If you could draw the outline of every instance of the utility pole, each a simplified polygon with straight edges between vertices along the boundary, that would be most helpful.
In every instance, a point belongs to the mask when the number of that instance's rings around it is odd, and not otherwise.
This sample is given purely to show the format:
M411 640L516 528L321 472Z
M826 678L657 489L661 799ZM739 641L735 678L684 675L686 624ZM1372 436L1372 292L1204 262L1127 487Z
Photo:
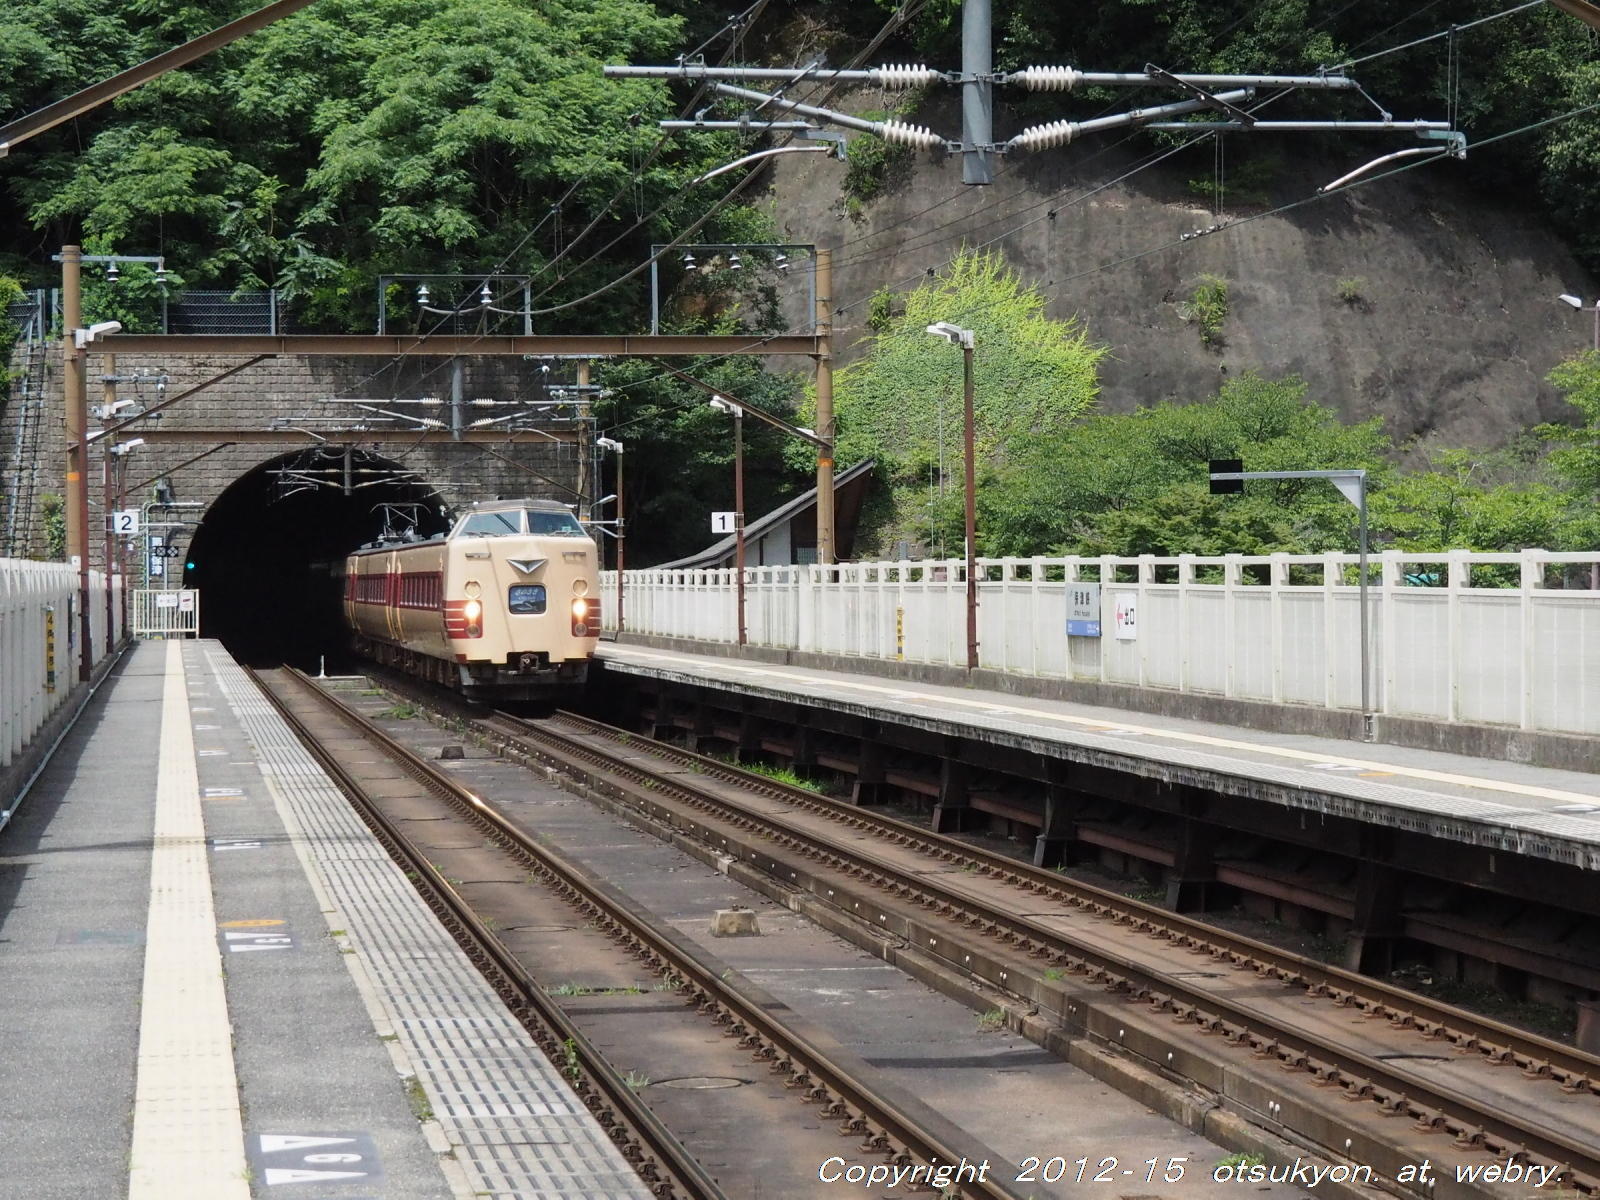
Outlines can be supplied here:
M815 318L818 347L816 375L816 433L825 444L817 450L817 563L824 566L834 564L837 552L834 482L834 459L836 435L833 401L831 356L832 302L831 250L818 247L815 260Z
M576 378L580 399L576 407L578 415L578 455L577 472L578 516L580 521L589 521L593 511L589 480L591 461L595 451L591 442L585 440L585 420L582 400L587 394L591 376L589 359L579 359L576 368Z
M62 247L63 345L63 374L67 449L65 487L67 547L69 559L76 558L79 575L79 598L80 680L86 682L92 677L91 623L89 613L89 566L87 460L87 413L86 348L79 348L77 332L82 325L81 248L75 244Z
M105 636L107 647L111 645L114 626L115 598L113 594L113 546L119 540L114 528L113 507L114 502L112 436L104 435L100 438L103 473L104 571L106 617ZM117 394L115 355L107 355L103 365L102 412L108 420L115 409Z
M735 433L735 494L737 602L737 644L742 647L747 643L745 564L746 559L743 436L742 430L743 410L741 406L733 405Z

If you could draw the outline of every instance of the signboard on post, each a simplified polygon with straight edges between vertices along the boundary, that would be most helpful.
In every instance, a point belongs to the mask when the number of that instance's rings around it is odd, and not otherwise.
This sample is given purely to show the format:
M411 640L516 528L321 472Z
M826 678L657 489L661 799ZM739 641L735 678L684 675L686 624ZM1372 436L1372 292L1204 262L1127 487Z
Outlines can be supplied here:
M712 512L711 517L711 532L724 534L737 532L737 512Z
M1101 585L1097 583L1073 582L1067 583L1067 635L1097 638L1101 636Z
M113 511L111 515L112 523L111 532L117 536L127 536L137 534L140 528L140 509Z
M1115 593L1114 602L1115 635L1118 640L1136 640L1137 632L1136 624L1138 593L1130 592Z
M149 577L154 578L164 577L164 537L160 535L149 535L148 540L147 561L148 567L147 573Z

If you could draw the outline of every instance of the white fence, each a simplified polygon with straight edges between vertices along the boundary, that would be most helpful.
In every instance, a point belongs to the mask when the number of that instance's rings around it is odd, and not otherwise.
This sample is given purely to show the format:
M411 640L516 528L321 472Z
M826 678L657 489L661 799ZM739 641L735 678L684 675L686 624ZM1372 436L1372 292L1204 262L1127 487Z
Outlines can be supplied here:
M199 592L194 589L135 589L132 593L132 632L135 637L186 638L199 636Z
M77 570L67 564L0 559L0 769L10 764L57 709L67 702L78 680L80 648L79 577ZM91 572L89 611L93 649L98 659L106 653L106 584L100 572ZM115 642L124 634L120 576L113 577L111 618Z
M1258 701L1360 710L1360 592L1355 555L979 559L980 666L1013 673L1158 688ZM1368 588L1372 705L1375 713L1600 735L1600 554L1525 553L1374 554ZM966 662L964 564L958 560L753 568L747 572L747 627L749 643L820 653L954 665ZM731 643L737 624L732 570L629 571L624 591L627 631ZM1097 583L1101 637L1067 636L1069 587ZM605 623L615 628L616 577L604 578ZM1135 615L1118 628L1119 603Z

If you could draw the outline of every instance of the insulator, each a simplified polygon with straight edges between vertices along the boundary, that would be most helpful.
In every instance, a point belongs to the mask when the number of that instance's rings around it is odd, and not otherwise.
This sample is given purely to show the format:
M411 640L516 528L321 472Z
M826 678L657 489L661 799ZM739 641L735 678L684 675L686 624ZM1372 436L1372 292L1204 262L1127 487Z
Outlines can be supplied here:
M1026 68L1019 72L1012 73L1008 78L1008 82L1015 81L1020 82L1030 90L1039 91L1073 91L1082 79L1082 73L1075 69L1067 66L1037 66Z
M871 70L870 75L871 79L882 87L891 88L909 88L925 86L935 82L940 78L940 73L925 65L901 64L888 64Z
M944 139L929 128L904 123L894 119L882 123L878 133L885 141L896 144L911 146L918 149L935 149L944 145Z
M1066 145L1072 142L1077 134L1079 127L1076 122L1063 120L1032 127L1024 130L1011 139L1007 149L1030 151Z

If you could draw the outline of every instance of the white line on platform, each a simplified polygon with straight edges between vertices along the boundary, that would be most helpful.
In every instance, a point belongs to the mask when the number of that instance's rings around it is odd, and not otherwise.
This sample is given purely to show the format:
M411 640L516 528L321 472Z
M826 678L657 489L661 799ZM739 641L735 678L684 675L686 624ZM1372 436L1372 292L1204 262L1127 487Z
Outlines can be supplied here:
M179 641L168 642L164 690L128 1200L250 1200L230 1024L218 945L193 738Z

